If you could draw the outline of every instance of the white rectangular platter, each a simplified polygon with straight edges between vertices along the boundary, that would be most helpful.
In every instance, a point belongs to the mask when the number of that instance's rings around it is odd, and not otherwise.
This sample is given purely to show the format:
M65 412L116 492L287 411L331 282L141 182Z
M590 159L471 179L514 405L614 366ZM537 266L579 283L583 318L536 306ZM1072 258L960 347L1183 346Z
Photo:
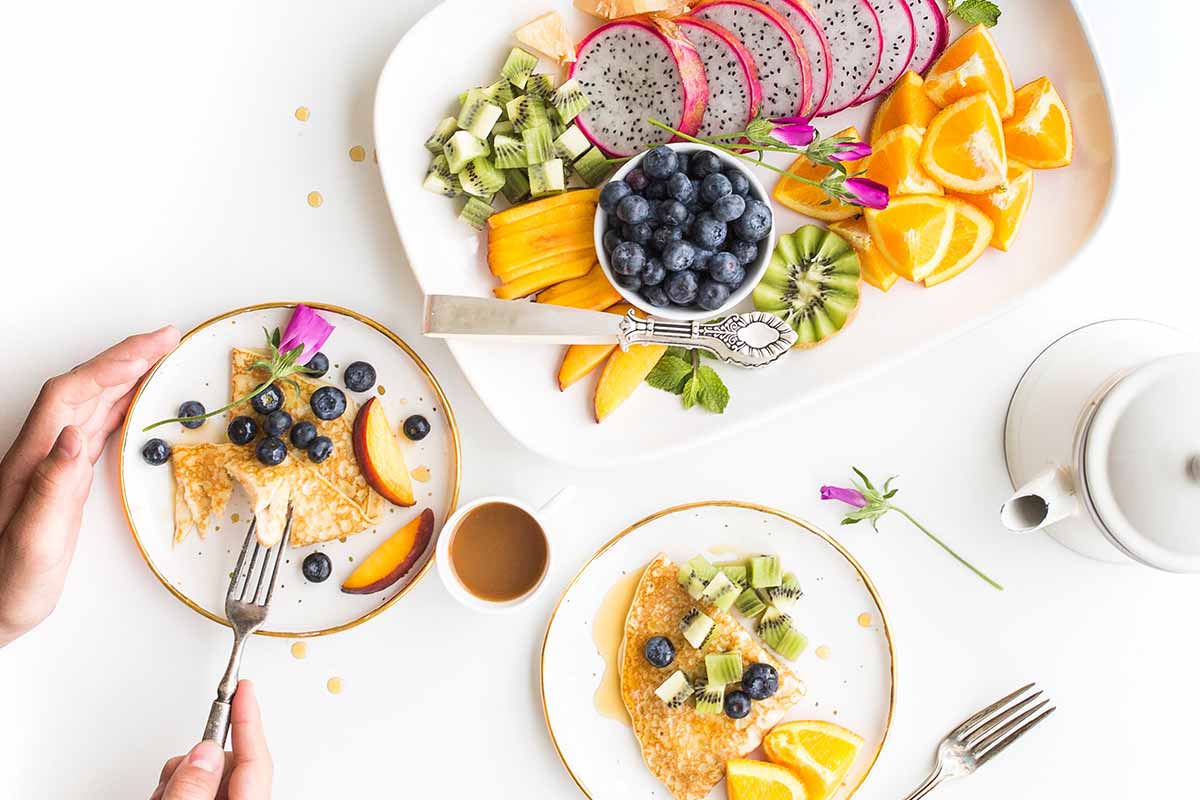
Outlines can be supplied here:
M678 398L645 386L601 425L593 422L591 400L595 375L560 393L556 378L562 347L451 341L450 348L472 386L499 422L530 449L555 460L589 466L611 465L697 446L779 415L985 322L1064 271L1079 255L1104 217L1116 177L1115 137L1111 109L1099 63L1080 12L1070 0L1006 0L1001 24L992 30L1006 56L1017 87L1044 74L1053 80L1073 116L1076 141L1075 163L1065 169L1036 172L1033 202L1020 235L1009 253L991 250L963 276L930 290L901 281L886 295L865 284L858 318L834 339L812 350L792 352L772 366L756 371L719 367L733 398L723 415L681 410ZM490 296L495 283L487 268L483 237L456 219L460 203L438 197L420 188L430 157L422 145L438 121L457 110L458 92L493 81L513 42L512 32L527 20L557 7L577 40L598 22L574 9L567 0L447 0L419 21L398 44L381 75L376 97L375 128L379 164L391 210L416 279L424 292ZM852 124L866 134L876 101L817 122L827 136ZM811 220L776 206L777 231L789 232ZM777 176L760 168L759 176L770 189ZM964 28L952 22L952 39ZM539 71L551 71L553 64L544 60ZM779 166L789 159L777 154Z

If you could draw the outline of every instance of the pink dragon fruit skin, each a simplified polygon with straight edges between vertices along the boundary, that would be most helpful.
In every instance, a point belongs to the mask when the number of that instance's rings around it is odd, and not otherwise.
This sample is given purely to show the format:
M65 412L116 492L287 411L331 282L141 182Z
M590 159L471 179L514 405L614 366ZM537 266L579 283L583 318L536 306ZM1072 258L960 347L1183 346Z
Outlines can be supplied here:
M878 18L869 0L811 0L812 7L822 25L833 59L834 67L829 94L819 112L819 116L829 116L853 105L867 90L878 71L883 51L883 38Z
M702 60L697 50L672 21L659 16L645 15L619 19L597 27L577 46L577 58L569 75L579 81L591 103L574 121L584 135L610 157L627 157L669 139L665 132L645 123L646 118L656 118L689 135L695 135L702 125L709 94ZM636 81L630 79L640 71L648 75ZM648 74L655 68L662 69L662 74ZM643 51L645 55L644 64L637 59Z
M884 45L881 61L876 75L863 94L856 100L855 105L860 105L889 90L910 65L916 48L916 30L912 13L905 0L870 0L880 22Z
M821 108L829 91L832 74L832 57L820 24L806 0L763 0L763 2L784 16L798 34L809 59L812 89L811 111Z
M809 115L812 111L812 87L810 62L800 37L784 16L768 6L753 0L702 0L692 8L691 16L713 22L727 29L742 41L754 59L762 88L762 115L771 118Z
M949 38L949 27L944 13L936 0L905 0L912 14L916 33L914 54L908 69L922 75L941 54L946 48Z
M725 28L706 20L692 17L680 17L675 21L685 35L693 42L705 63L706 76L709 84L709 100L698 136L708 137L741 130L758 115L761 106L762 94L753 57L740 40Z

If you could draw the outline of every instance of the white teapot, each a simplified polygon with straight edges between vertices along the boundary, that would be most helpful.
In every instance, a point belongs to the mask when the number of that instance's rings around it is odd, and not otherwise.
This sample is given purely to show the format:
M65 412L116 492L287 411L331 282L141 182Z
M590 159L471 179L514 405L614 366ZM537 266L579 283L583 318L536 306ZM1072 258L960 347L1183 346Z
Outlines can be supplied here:
M1110 320L1079 328L1056 341L1031 364L1012 395L1005 426L1005 455L1015 494L1001 507L1000 520L1011 531L1024 533L1043 529L1066 546L1086 556L1109 562L1136 562L1171 572L1200 572L1200 344L1190 336L1160 324L1139 320Z

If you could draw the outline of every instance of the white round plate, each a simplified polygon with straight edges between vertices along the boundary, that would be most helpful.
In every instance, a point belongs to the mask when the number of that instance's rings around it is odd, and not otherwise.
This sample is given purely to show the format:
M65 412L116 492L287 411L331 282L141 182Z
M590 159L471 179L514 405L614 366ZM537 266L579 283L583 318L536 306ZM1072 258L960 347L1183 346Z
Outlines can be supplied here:
M807 687L806 697L788 713L786 719L824 719L847 727L865 737L864 744L836 800L845 800L854 794L875 763L889 730L894 702L894 657L888 624L875 589L861 567L839 543L809 524L771 508L731 502L706 502L666 509L633 525L600 549L571 581L551 617L543 645L541 671L543 704L550 736L566 768L585 795L594 800L624 800L631 797L662 797L666 791L646 768L631 727L599 712L595 697L607 664L593 640L593 628L609 591L641 570L659 552L679 562L703 552L713 561L730 560L746 554L779 554L785 570L796 572L805 593L794 615L810 646L792 665ZM708 797L724 798L724 788L719 785ZM761 749L749 757L762 758Z
M426 439L416 443L400 437L409 469L428 469L428 481L414 481L417 503L412 509L388 505L378 525L341 541L334 540L285 554L264 635L295 637L323 635L352 627L377 614L404 595L429 570L441 524L455 509L460 477L460 451L457 425L439 385L420 358L398 337L374 321L346 309L309 302L336 328L323 349L332 364L325 380L341 385L341 367L359 359L374 365L379 381L370 394L347 392L360 406L372 395L379 398L393 427L397 428L408 415L421 413L433 427ZM194 398L211 410L229 403L230 351L235 347L262 349L265 343L263 329L285 328L295 303L274 303L232 311L205 322L184 336L179 346L153 369L134 397L122 430L119 472L122 500L135 542L153 573L169 591L198 613L225 625L224 597L251 518L245 493L236 488L223 517L202 541L194 529L183 542L173 547L174 481L170 466L149 466L139 455L145 440L158 436L172 444L226 440L227 415L216 416L194 431L175 424L143 433L144 426L174 415L180 403ZM434 509L435 533L421 558L404 578L375 595L351 595L340 592L340 584L363 558L424 508ZM315 549L328 553L334 566L331 578L320 584L306 581L300 571L303 558Z

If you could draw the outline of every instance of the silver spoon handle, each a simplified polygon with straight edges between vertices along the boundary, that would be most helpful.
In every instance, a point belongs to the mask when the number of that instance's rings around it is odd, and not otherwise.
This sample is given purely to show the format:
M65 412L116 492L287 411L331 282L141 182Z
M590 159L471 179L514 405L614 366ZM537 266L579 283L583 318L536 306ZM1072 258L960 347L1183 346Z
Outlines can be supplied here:
M728 316L713 322L679 322L639 317L632 310L620 321L619 338L623 350L632 345L659 344L707 351L723 361L747 367L761 367L773 362L789 350L796 342L797 334L784 320L772 314L758 311Z

